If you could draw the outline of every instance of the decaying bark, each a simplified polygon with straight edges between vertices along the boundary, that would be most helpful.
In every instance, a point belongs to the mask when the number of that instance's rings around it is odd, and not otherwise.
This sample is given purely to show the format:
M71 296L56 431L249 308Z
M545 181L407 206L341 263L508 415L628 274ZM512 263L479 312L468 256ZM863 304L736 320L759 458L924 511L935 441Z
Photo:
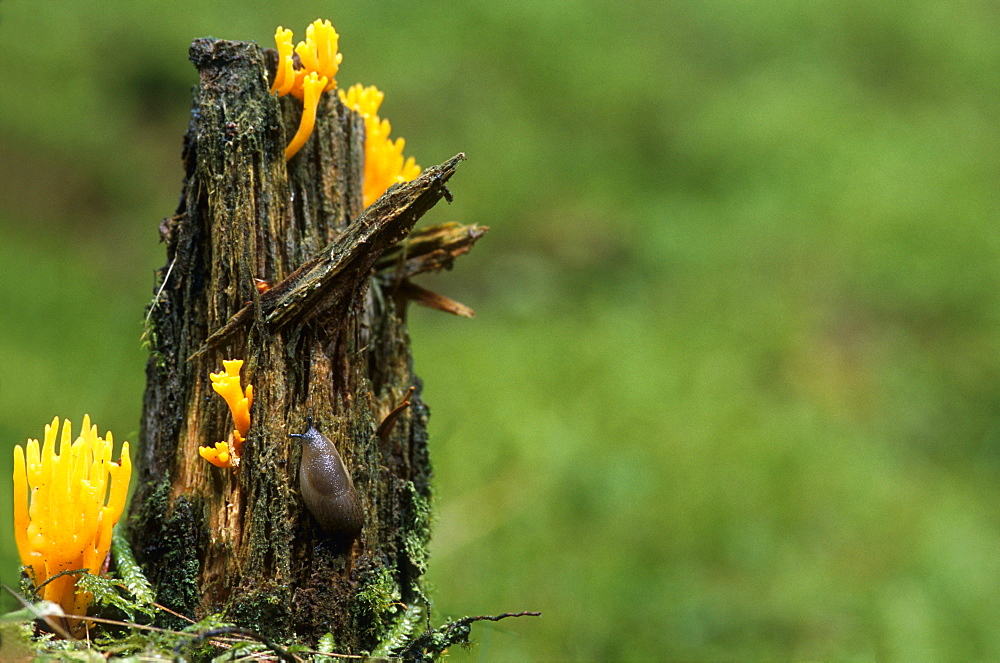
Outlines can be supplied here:
M426 440L427 407L420 398L421 384L413 372L403 308L416 288L408 279L421 272L450 266L486 229L447 225L409 235L414 223L447 192L445 185L463 156L429 169L413 182L395 187L367 210L361 207L364 124L329 92L321 100L316 129L305 148L286 164L282 152L298 121L299 103L270 96L264 56L255 44L204 39L193 42L190 55L201 76L184 148L186 175L178 213L160 226L169 259L160 274L162 291L152 305L147 337L151 346L130 535L138 560L146 567L162 604L192 618L223 611L228 620L275 638L314 641L330 631L342 653L373 650L405 606L419 605L429 529L430 468ZM356 542L325 534L304 506L298 490L299 445L288 433L303 433L309 416L340 451L357 487L366 520ZM227 438L233 426L227 406L211 389L208 374L230 358L244 358L243 381L254 385L252 422L238 470L216 468L199 457L197 449ZM254 278L267 280L271 289L259 293Z

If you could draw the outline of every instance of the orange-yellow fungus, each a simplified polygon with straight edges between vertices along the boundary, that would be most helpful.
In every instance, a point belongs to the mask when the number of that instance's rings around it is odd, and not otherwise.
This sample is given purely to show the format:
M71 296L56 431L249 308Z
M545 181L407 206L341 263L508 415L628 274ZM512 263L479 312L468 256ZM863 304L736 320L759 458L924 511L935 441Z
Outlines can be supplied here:
M329 21L316 20L306 28L306 39L292 47L293 33L280 26L276 29L275 40L278 59L276 74L270 91L279 96L291 94L303 101L303 113L298 130L286 149L285 158L289 159L304 145L311 133L315 122L318 101L323 91L331 90L336 87L336 77L343 56L338 51L339 35Z
M199 447L199 455L215 466L224 468L233 466L231 462L232 458L229 449L228 443L221 441L215 443L215 447Z
M29 439L24 449L18 444L14 450L14 516L15 538L22 565L31 568L36 586L62 572L83 569L95 575L101 572L110 548L112 529L119 520L125 505L131 473L128 441L123 443L118 464L111 461L113 437L109 431L103 439L85 414L81 434L73 442L70 421L64 421L57 454L56 440L59 429L59 417L45 427L44 441L40 448L38 440ZM42 599L58 603L67 615L85 615L92 597L89 593L75 590L76 576L68 574L48 582L39 591ZM69 620L68 629L76 637L86 631L84 620Z
M303 101L303 110L298 130L286 148L285 153L286 161L292 158L305 144L312 132L315 122L318 104L320 96L327 83L327 77L318 77L314 71L304 77L302 88L304 96Z
M253 401L253 386L248 384L244 393L240 381L240 373L244 360L223 360L223 372L209 374L213 389L227 402L233 417L235 427L232 446L225 441L215 443L214 447L199 447L199 455L218 467L233 467L238 466L243 443L250 426L250 411Z
M367 121L370 116L376 116L380 106L384 98L384 93L379 90L376 86L369 86L365 87L360 84L355 84L346 91L342 90L338 91L341 101L346 105L362 115Z
M315 73L318 77L327 79L327 83L323 87L323 91L331 90L336 87L336 78L343 55L338 52L339 35L328 20L324 21L316 20L306 28L306 40L298 43L295 48L295 52L298 56L303 70L308 73ZM296 94L301 99L303 94Z
M279 26L275 35L276 48L278 55L278 62L275 79L270 90L272 94L284 96L290 93L295 86L297 73L299 70L294 69L294 59L292 55L294 48L292 41L294 33L290 30L286 30Z
M394 141L389 138L391 126L388 120L379 118L377 113L385 95L374 86L365 87L356 83L346 91L340 90L339 95L342 102L364 117L366 131L364 184L363 189L363 203L366 208L373 203L393 184L411 181L420 174L421 170L412 157L405 160L402 153L405 143L404 139L398 138Z

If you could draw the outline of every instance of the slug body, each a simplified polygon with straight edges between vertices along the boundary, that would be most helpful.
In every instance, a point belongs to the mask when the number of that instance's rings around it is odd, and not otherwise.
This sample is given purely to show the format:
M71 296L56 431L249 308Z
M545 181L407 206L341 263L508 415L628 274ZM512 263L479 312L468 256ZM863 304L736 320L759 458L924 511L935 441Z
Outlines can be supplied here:
M364 517L352 478L334 444L317 430L310 420L309 429L303 434L291 434L302 441L302 455L299 473L300 492L306 506L324 531L331 535L343 536L352 539L356 538L362 529Z

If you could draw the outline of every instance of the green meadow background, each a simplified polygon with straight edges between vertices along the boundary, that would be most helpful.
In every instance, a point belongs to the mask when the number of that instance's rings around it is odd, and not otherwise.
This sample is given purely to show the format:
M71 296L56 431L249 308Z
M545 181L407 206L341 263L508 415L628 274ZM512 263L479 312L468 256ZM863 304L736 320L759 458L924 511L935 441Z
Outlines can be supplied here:
M472 321L415 309L410 322L416 360L430 406L437 516L430 573L437 618L538 609L544 616L475 626L475 647L452 653L461 660L651 658L721 659L1000 658L1000 149L1000 9L992 2L721 1L422 3L330 2L45 2L2 0L0 19L0 580L14 585L18 569L9 516L11 446L41 433L54 414L78 422L85 412L120 439L136 439L144 380L142 315L164 255L156 225L176 207L182 180L180 153L196 73L186 56L191 39L208 35L270 44L277 24L302 32L317 17L330 18L341 35L341 85L376 83L387 93L382 113L424 167L463 151L470 157L453 179L454 204L435 208L425 222L485 223L493 230L453 271L421 282L475 308Z

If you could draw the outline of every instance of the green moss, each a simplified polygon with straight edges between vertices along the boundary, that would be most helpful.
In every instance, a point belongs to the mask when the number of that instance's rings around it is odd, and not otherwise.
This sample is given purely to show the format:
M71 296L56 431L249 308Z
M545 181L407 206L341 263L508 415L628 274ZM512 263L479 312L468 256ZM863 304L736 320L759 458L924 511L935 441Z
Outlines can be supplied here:
M185 497L180 497L175 504L173 512L164 522L165 539L172 542L164 545L165 553L162 560L163 569L157 592L160 602L186 614L192 614L199 602L200 596L197 579L200 565L197 556L193 533L196 531L193 504Z
M360 591L355 595L354 610L357 617L356 621L365 632L364 638L378 642L384 639L400 604L401 598L400 588L386 567L379 567L367 573L363 578Z
M109 606L115 608L125 615L129 621L134 621L136 613L141 613L151 617L155 615L155 609L150 603L138 599L125 588L126 582L111 576L94 575L89 573L83 573L77 582L77 592L84 591L88 592L93 596L92 607L101 606Z
M194 624L190 624L182 630L192 638L184 642L175 638L171 643L175 652L183 654L184 660L195 661L211 661L219 652L219 648L207 641L197 637L200 634L233 626L223 619L222 615L216 614L211 614Z
M227 617L237 624L254 630L266 636L279 638L288 633L290 617L285 607L290 604L289 587L271 584L240 596L233 601L227 612Z
M379 615L392 609L393 603L400 601L399 589L387 568L380 567L367 575L363 582L361 590L356 595L357 602L361 610L372 615Z
M149 354L150 359L157 370L160 371L164 370L166 366L166 359L164 354L159 348L159 342L158 335L151 322L147 322L141 337L141 345Z
M143 503L143 510L136 515L131 532L133 541L142 539L141 551L143 564L152 581L159 603L183 614L193 614L199 602L200 593L198 587L197 578L200 566L197 554L198 533L201 529L196 516L200 511L188 497L182 495L171 506L169 502L170 488L169 479L165 478L154 485ZM187 624L177 618L162 616L157 622L176 629Z
M35 575L32 567L21 566L19 576L19 588L21 596L25 597L29 600L34 601L40 600L40 597L37 595L36 588L39 582Z
M431 506L429 498L419 494L413 482L407 482L406 486L409 515L407 531L404 536L404 547L408 560L418 576L422 575L426 572L429 555L428 545L430 540L431 516Z
M323 654L334 654L337 650L336 641L332 633L329 632L320 638L317 644L317 651ZM314 663L334 663L339 659L329 656L318 655L314 659Z
M148 607L155 601L155 595L145 575L135 559L130 546L124 535L121 527L116 527L113 532L111 547L111 551L115 564L116 574L120 579L125 589L141 604Z
M414 631L424 618L425 610L421 605L413 604L398 615L380 644L372 653L372 657L390 657L393 651L406 647Z

